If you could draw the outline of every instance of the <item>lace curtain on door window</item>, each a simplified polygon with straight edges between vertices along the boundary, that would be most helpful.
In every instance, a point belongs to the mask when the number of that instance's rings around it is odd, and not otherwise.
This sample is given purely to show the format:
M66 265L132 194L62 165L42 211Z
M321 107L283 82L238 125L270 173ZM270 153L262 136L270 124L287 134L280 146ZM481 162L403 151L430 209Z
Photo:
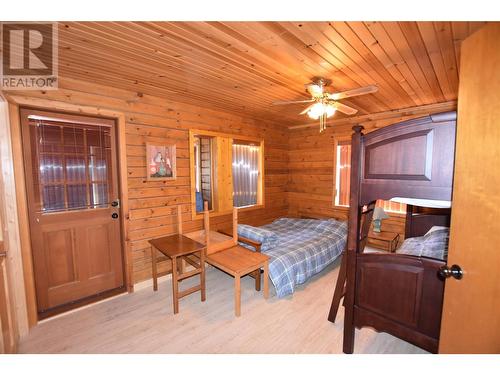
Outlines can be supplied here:
M50 212L105 207L109 202L109 193L110 170L108 166L111 162L111 136L109 127L30 119L32 138L33 161L36 165L34 179L35 186L39 192L37 205L40 212Z

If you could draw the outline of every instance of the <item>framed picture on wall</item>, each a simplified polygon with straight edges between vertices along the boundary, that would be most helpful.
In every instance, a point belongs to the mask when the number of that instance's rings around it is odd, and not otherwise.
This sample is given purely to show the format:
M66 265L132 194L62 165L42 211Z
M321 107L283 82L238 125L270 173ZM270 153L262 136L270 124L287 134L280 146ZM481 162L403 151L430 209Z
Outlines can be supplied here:
M174 180L176 179L176 145L163 145L148 143L146 143L146 157L147 179L149 181Z

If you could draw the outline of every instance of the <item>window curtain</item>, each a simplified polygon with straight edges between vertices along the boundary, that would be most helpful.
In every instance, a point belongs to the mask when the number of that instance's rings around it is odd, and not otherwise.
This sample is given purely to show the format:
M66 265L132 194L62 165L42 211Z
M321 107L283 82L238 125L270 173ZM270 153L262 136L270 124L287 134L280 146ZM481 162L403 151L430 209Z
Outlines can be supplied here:
M259 155L260 147L251 145L233 143L232 147L233 161L232 167L233 179L233 189L234 193L233 198L233 203L235 207L239 207L253 205L257 204L258 175L259 173Z

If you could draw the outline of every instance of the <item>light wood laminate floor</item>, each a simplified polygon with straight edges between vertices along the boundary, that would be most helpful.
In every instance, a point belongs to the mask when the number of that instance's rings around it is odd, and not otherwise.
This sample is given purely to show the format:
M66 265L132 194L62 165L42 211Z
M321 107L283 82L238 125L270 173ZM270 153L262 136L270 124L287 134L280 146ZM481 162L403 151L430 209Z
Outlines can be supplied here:
M293 296L282 299L277 298L272 287L269 300L265 300L260 292L255 291L253 279L246 277L242 279L242 317L234 317L233 300L233 278L211 267L207 268L207 301L201 304L198 292L180 300L180 313L174 316L172 310L171 283L169 279L160 282L158 292L153 292L151 287L132 292L41 323L20 343L20 352L25 353L342 353L343 307L339 312L337 323L333 324L326 320L339 267L337 261L304 285L300 286ZM355 353L427 353L420 349L385 333L378 333L370 329L356 330ZM183 290L198 280L184 280L180 286Z

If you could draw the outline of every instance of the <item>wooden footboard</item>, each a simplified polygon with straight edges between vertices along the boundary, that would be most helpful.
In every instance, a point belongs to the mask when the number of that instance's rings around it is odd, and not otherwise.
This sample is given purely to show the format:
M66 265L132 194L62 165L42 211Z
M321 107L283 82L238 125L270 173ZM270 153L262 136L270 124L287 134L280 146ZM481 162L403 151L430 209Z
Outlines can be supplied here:
M433 259L396 254L376 253L357 254L356 287L354 313L354 325L359 328L366 326L372 327L378 331L383 331L405 340L433 353L437 352L438 348L444 286L444 282L438 278L437 271L445 262Z

